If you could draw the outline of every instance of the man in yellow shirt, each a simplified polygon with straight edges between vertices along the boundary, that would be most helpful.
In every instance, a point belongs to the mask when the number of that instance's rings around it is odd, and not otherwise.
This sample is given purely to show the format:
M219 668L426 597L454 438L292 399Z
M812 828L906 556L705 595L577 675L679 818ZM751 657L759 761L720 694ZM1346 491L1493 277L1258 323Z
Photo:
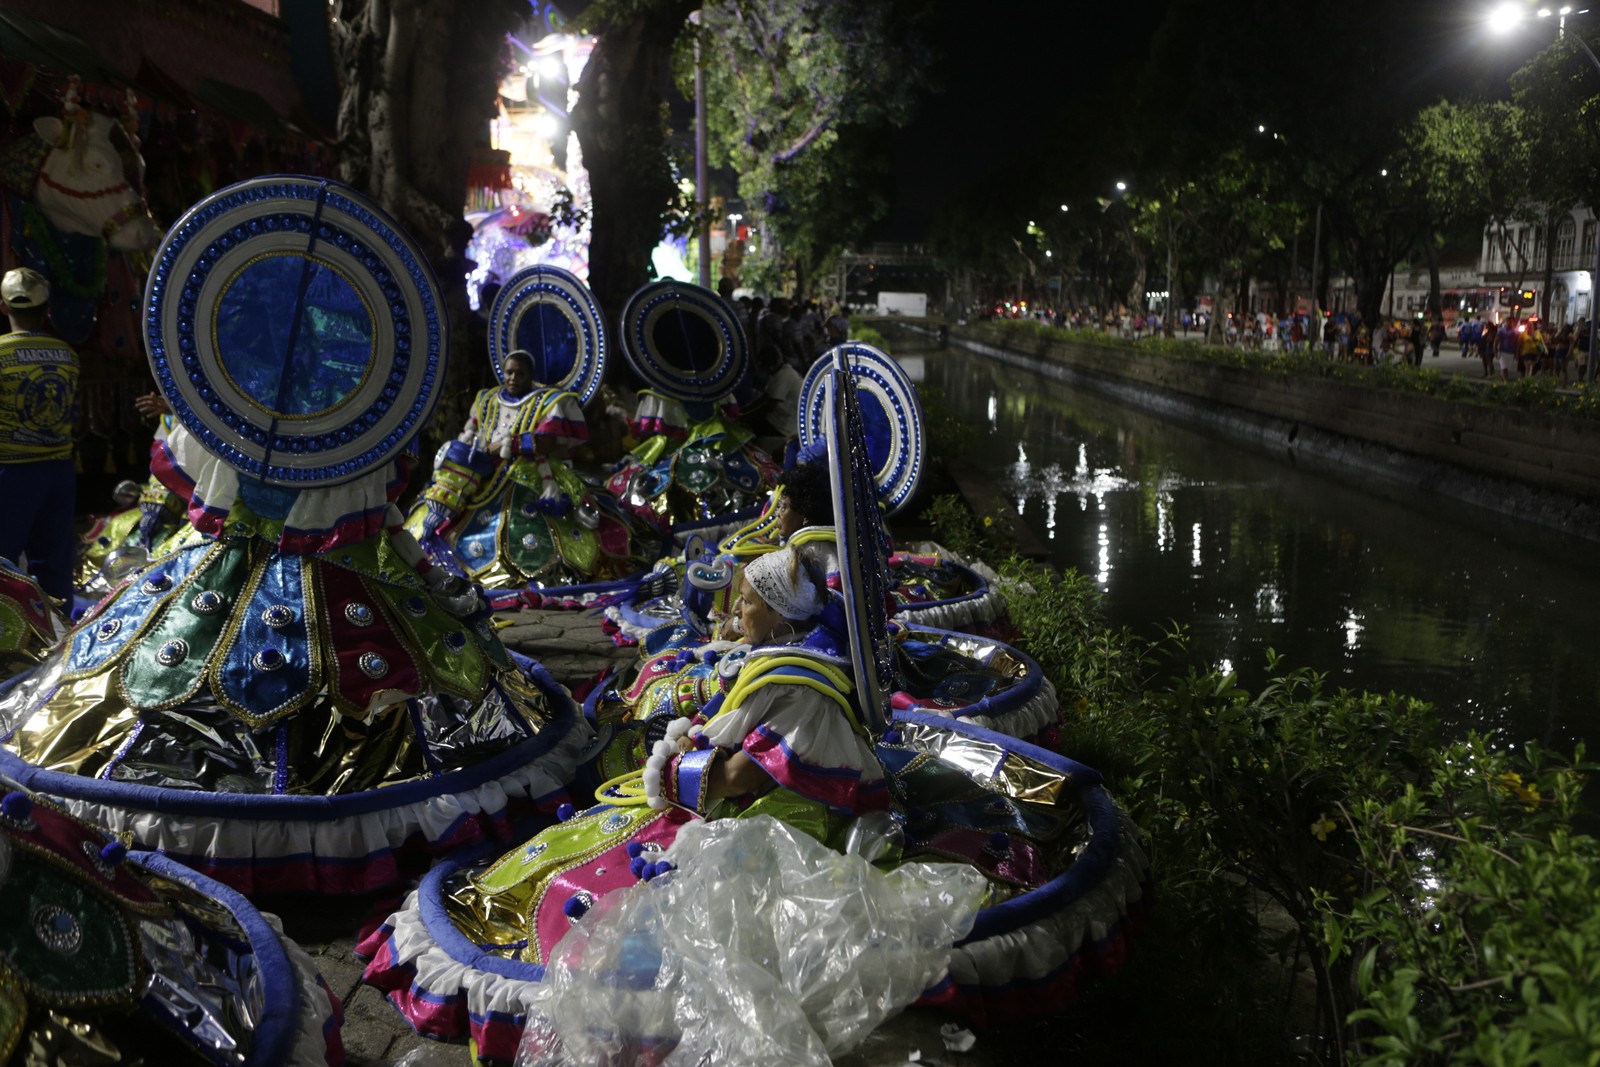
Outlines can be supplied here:
M15 562L26 552L29 568L45 591L65 600L72 594L72 567L76 542L72 527L75 498L72 428L79 369L78 357L71 347L48 332L50 286L44 277L32 269L20 268L6 272L0 280L0 297L11 331L0 335L0 503L0 556Z

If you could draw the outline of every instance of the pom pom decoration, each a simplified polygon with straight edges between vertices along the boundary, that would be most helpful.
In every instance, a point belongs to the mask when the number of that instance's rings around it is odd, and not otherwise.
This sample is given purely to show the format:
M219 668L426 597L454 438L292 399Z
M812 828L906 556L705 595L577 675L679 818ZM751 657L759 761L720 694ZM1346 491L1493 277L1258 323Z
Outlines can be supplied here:
M642 843L635 841L628 843L625 850L630 859L636 859L640 857L644 851L644 847Z
M900 743L902 739L902 735L899 730L891 728L883 732L881 739L885 744L896 744Z
M582 897L575 895L568 898L563 907L564 914L570 919L576 920L580 918L587 912L589 905Z
M567 821L573 818L576 813L575 807L570 803L563 803L557 808L556 815L557 820L561 822Z
M630 862L630 870L635 878L644 879L645 869L651 865L643 856L637 856Z
M108 865L115 867L123 862L127 854L127 847L120 841L113 840L104 845L99 851L99 858Z
M35 830L36 826L32 818L33 802L30 796L20 792L14 792L6 795L0 802L0 817L17 828L27 831Z

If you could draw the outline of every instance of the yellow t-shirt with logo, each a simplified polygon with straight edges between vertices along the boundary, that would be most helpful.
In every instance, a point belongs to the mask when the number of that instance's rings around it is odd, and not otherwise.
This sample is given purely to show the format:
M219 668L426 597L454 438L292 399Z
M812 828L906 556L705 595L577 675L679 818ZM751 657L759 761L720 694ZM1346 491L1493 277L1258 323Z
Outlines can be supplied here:
M73 411L79 375L78 356L67 343L42 332L16 331L0 335L0 463L20 463L71 458L72 452Z

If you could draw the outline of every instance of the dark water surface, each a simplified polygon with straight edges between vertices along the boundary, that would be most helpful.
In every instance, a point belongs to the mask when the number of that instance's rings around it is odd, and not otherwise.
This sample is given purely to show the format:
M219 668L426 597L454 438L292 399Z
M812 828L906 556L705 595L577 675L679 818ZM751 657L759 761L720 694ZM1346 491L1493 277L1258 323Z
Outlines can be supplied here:
M965 460L986 469L1061 565L1094 577L1112 622L1154 637L1169 619L1189 627L1191 662L1231 666L1249 689L1259 688L1269 647L1289 665L1326 671L1333 686L1414 695L1435 703L1454 734L1481 728L1512 744L1530 739L1568 753L1579 739L1600 752L1600 627L1600 549L1446 500L1304 473L1286 457L1269 457L1089 392L955 348L937 351L902 334L892 342L907 371L977 431Z

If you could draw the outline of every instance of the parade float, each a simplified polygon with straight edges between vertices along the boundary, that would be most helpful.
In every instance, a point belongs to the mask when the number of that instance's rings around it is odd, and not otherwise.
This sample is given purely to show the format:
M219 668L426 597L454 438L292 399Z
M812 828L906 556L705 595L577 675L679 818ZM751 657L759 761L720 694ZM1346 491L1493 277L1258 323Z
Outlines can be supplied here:
M435 867L397 913L362 944L368 976L417 1030L430 1036L470 1038L479 1063L560 1062L559 1057L740 1057L761 1034L792 1032L808 1063L847 1050L887 1016L914 999L983 1023L1033 1017L1066 1003L1080 978L1115 968L1148 897L1148 870L1135 835L1090 769L1041 747L963 722L892 707L898 660L887 614L888 552L853 384L841 362L827 380L827 443L839 567L837 589L828 589L791 546L766 554L745 567L737 609L748 640L701 660L719 668L705 687L683 691L641 764L601 782L590 809L560 811L561 822L506 852L453 859ZM832 894L809 895L827 885L859 902L842 922ZM895 962L879 968L866 944L891 952ZM862 892L884 906L859 907Z
M428 563L395 508L412 444L433 408L444 371L446 323L434 279L412 241L371 201L332 181L287 176L247 181L207 197L176 222L159 247L146 290L144 326L151 370L178 423L157 453L155 473L186 501L191 530L173 548L127 574L37 666L0 686L0 773L61 801L75 814L242 890L364 891L399 880L411 861L505 830L514 816L557 804L591 734L568 694L537 665L504 649L478 590Z

